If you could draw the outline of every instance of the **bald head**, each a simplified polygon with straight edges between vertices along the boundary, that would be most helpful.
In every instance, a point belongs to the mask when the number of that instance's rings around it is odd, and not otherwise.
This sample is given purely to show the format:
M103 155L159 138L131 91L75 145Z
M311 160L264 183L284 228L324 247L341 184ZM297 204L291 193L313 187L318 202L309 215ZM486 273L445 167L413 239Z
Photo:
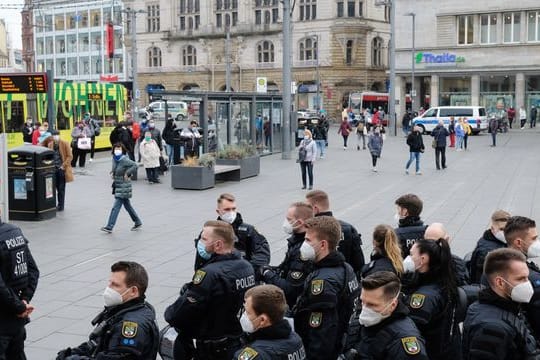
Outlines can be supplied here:
M443 224L441 223L433 223L427 227L425 232L424 237L427 240L433 240L435 241L439 239L444 239L448 241L449 240L449 236Z

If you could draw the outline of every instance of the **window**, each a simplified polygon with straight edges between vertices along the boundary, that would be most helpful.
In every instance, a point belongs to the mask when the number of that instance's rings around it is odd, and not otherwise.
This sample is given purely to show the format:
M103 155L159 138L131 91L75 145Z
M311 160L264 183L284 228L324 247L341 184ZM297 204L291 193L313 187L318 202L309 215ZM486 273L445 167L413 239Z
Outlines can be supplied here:
M198 29L200 24L200 0L180 0L180 30L184 30L189 29L189 30Z
M238 21L238 0L216 0L216 27L220 28L224 27L236 26Z
M148 50L148 66L151 67L161 67L162 62L161 61L161 50L157 47L153 47Z
M529 12L527 17L528 19L528 41L540 41L540 11L532 11L530 12Z
M390 17L391 7L387 5L385 5L384 12L385 22L390 22Z
M315 60L318 58L318 42L316 37L308 37L300 41L299 46L299 53L300 61L304 61Z
M279 18L279 2L277 1L263 0L265 1L255 1L255 22L257 25L264 24L274 24L278 22Z
M514 13L507 13L503 14L503 23L504 41L505 43L516 42L520 42L521 21L521 17L520 13L516 12Z
M383 66L382 61L382 49L383 41L381 38L377 37L372 40L372 66L379 67Z
M307 21L316 19L316 13L317 9L316 0L300 0L299 8L300 12L300 16L299 20L302 21Z
M159 32L160 30L160 8L159 4L155 4L151 5L147 5L147 32Z
M362 16L362 9L363 3L362 1L354 0L338 0L337 5L337 16L338 18L347 17L357 17L356 8L357 3L358 3L359 11L358 16Z
M359 17L363 17L363 3L364 3L363 1L359 1L359 14L358 12Z
M272 42L268 41L262 41L257 45L258 63L273 63L274 61L274 46Z
M473 43L474 25L474 19L472 15L465 15L463 16L458 16L458 44L462 45L471 44Z
M346 48L345 61L346 65L352 65L353 61L353 47L354 43L353 40L348 40L346 44Z
M182 51L183 59L183 65L186 66L193 66L197 65L196 48L193 46L189 45L185 47L184 47Z
M480 42L483 44L497 43L497 14L487 14L485 15L481 15L480 20L481 24L480 31L481 29Z

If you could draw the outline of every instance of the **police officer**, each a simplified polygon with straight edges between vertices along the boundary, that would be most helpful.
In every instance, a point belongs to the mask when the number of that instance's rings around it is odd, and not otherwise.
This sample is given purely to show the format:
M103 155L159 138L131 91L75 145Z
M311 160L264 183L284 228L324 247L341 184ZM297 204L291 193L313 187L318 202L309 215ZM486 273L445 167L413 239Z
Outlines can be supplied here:
M232 226L220 220L205 222L197 250L200 255L210 254L210 258L203 267L196 271L191 282L184 286L179 298L165 310L165 319L171 326L175 327L184 338L196 339L195 358L203 360L220 359L230 360L240 347L240 338L242 331L237 315L242 306L245 292L255 285L255 276L252 266L245 260L241 259L240 254L234 250L234 234ZM180 358L180 353L184 351L176 340L174 353L176 358Z
M427 227L421 219L420 215L423 208L423 202L416 194L405 194L396 199L395 204L397 207L397 211L395 218L398 222L398 226L395 230L396 234L399 238L402 250L402 255L404 259L410 254L410 250L413 244L419 239L423 239L425 231Z
M428 360L424 340L415 324L408 316L409 312L407 307L400 302L400 280L393 272L382 271L371 274L362 280L362 290L360 298L362 305L360 316L354 320L362 325L353 347L340 358L345 359L360 359L383 360L390 359L399 360L412 359L410 358Z
M501 210L496 210L491 217L491 225L489 229L484 232L482 236L478 241L474 250L473 251L470 262L470 268L469 272L472 283L479 283L483 272L484 261L488 253L496 249L506 247L504 231L507 222L511 215L507 211Z
M25 326L29 321L29 316L35 308L30 303L38 283L39 271L28 246L28 242L20 229L12 224L0 222L0 304L0 359L21 360L26 358L24 352L24 341L26 337Z
M258 273L261 266L268 265L270 261L270 250L266 238L257 231L254 226L244 223L241 214L237 212L236 198L231 194L225 193L219 196L217 200L217 207L216 211L218 215L218 219L226 222L232 225L235 236L234 247L241 252L243 258L252 264L255 272ZM208 254L201 255L200 252L197 252L195 263L195 270L201 268L209 258ZM201 234L195 241L195 245L197 248Z
M284 317L287 306L284 291L273 285L261 285L250 289L246 292L245 297L244 311L240 319L240 323L245 333L247 333L248 344L236 352L234 359L243 360L259 359L272 360L292 359L299 360L306 359L305 350L300 337L291 328L290 324Z
M353 311L355 302L358 297L360 289L356 276L352 268L345 260L342 254L336 250L341 236L341 230L339 222L331 216L321 216L307 220L305 224L306 228L305 240L300 249L301 257L314 262L314 269L306 279L304 289L295 307L294 325L295 329L302 338L306 351L306 357L311 360L325 360L337 358L343 349L343 336L347 329L350 317Z
M486 256L484 268L489 287L482 289L479 295L479 299L469 307L463 326L463 342L464 360L488 359L509 360L537 359L540 355L540 351L524 317L521 311L521 304L529 302L534 292L532 285L528 279L529 273L525 256L517 250L501 248L492 251Z
M340 224L342 232L338 246L338 251L342 253L346 260L353 269L358 278L360 278L360 274L365 263L364 255L361 247L362 243L361 236L353 225L341 220L338 220ZM318 190L314 190L306 193L306 202L313 207L315 216L333 216L332 212L329 210L330 206L329 197L324 191Z
M285 258L279 266L275 267L268 266L262 268L262 277L265 283L276 285L284 291L289 308L292 309L303 288L305 279L311 270L311 261L301 260L300 253L300 248L303 243L306 229L304 224L308 219L313 218L313 209L308 203L296 202L289 207L283 225L284 232L290 236L287 240L288 246Z
M58 353L57 360L75 360L98 359L108 360L119 359L135 359L139 360L156 359L159 342L159 335L153 307L145 301L145 294L148 284L148 275L143 266L135 262L119 261L111 266L111 274L109 283L103 294L105 309L91 321L95 328L89 336L89 340L75 348L66 348Z

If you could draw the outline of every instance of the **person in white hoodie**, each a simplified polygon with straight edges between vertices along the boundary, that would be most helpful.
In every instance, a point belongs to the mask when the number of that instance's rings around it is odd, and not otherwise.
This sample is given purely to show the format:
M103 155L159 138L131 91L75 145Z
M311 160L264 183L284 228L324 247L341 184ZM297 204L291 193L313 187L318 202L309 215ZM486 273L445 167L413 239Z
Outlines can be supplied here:
M158 169L160 164L159 159L161 153L158 145L155 140L152 139L151 131L146 131L143 141L141 142L139 150L140 152L142 162L147 174L147 179L150 184L155 183L160 183L158 176Z
M304 138L301 142L299 146L299 155L298 162L300 163L302 178L302 182L303 186L302 189L306 189L306 172L309 181L309 185L308 189L311 190L313 187L313 165L317 154L317 150L315 142L312 138L312 134L310 130L304 130Z

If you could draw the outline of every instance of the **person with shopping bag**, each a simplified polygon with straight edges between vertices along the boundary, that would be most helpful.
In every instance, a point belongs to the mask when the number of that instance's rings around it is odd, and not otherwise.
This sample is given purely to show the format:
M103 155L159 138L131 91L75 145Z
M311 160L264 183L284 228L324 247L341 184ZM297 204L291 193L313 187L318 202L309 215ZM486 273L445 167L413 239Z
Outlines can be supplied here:
M76 125L71 132L72 140L73 158L71 162L72 167L76 169L77 159L79 162L79 167L84 169L86 160L86 155L91 149L91 143L92 131L88 125L83 121L79 120Z

